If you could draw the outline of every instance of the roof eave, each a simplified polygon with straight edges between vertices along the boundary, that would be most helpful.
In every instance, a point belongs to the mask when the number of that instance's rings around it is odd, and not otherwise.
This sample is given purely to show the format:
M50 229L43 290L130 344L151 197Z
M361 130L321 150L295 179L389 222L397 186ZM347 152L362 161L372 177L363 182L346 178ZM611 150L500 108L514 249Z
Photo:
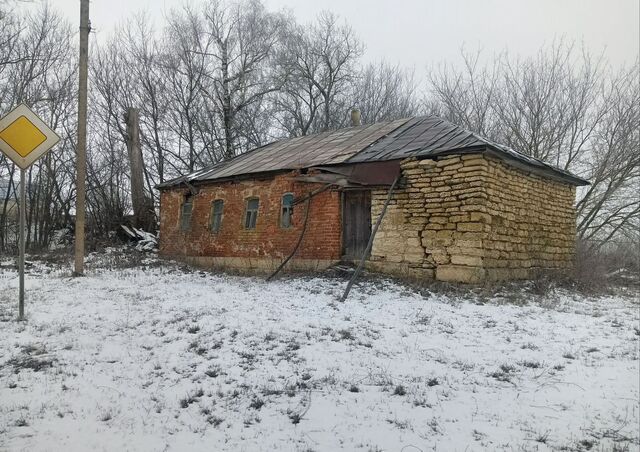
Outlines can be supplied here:
M523 171L549 178L558 182L566 183L575 186L581 186L590 185L590 182L584 179L567 172L554 167L543 162L540 162L540 166L535 165L520 159L516 158L496 147L489 145L487 147L487 153L496 157L501 158L508 162L513 166Z
M185 176L180 176L180 177L169 180L155 185L156 190L162 190L172 188L180 185L185 183Z
M249 173L210 179L195 179L189 180L184 176L156 185L156 188L160 190L165 190L178 188L182 185L187 186L200 186L230 182L234 182L251 179L267 179L279 174L300 170L305 168L288 168L286 169L282 169L258 172Z
M435 158L447 155L481 153L485 153L494 157L500 160L507 161L510 165L519 169L525 172L537 175L560 182L576 186L581 186L590 185L590 182L577 176L542 163L541 166L536 166L522 160L515 158L509 154L497 148L490 145L484 146L475 146L464 148L441 151L424 156L423 159Z

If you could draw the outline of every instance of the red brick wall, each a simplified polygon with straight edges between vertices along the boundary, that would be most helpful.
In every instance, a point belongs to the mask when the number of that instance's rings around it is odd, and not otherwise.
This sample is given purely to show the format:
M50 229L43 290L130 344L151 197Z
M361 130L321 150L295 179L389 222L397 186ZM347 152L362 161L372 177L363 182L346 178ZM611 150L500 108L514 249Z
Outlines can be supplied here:
M199 192L194 196L191 229L187 231L180 231L180 211L187 190L183 188L161 191L159 253L169 256L259 257L283 258L293 250L303 225L306 202L294 206L293 225L287 230L280 227L281 198L286 193L293 193L297 199L322 186L294 182L291 173L273 177L269 179L226 182L199 187ZM295 257L305 259L321 259L338 260L341 254L340 193L336 191L325 191L312 198L307 228L302 244ZM250 230L244 229L244 218L246 198L259 197L259 210L255 229ZM214 234L210 229L211 204L216 199L224 199L224 212L220 231Z

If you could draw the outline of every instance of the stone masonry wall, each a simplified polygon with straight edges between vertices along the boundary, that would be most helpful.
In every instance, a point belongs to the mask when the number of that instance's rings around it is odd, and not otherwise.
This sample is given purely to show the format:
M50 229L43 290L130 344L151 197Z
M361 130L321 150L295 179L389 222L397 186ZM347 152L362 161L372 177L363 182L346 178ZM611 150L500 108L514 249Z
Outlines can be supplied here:
M491 218L490 235L482 242L486 251L483 260L487 278L493 280L523 278L531 277L535 271L552 269L561 272L571 269L573 263L576 237L575 200L575 187L532 175L524 177L521 172L495 159L488 159L487 195L486 212Z
M180 211L187 192L186 188L163 190L161 195L159 251L162 255L179 257L196 264L242 269L271 270L281 262L292 250L299 237L303 224L306 202L295 205L292 228L280 228L281 197L286 193L293 193L297 200L321 185L296 183L292 178L293 174L282 174L268 179L218 183L199 187L199 192L194 198L191 228L187 231L180 230ZM290 263L290 268L307 268L321 268L339 260L341 248L340 213L340 193L335 191L326 191L312 198L306 233L296 256ZM246 200L253 197L259 198L259 209L255 229L246 230L243 225ZM223 218L220 231L215 233L210 230L211 204L218 199L224 200Z
M537 269L556 268L565 269L571 265L575 238L574 187L526 174L499 161L481 154L451 156L437 160L406 160L401 164L406 183L393 197L373 244L369 265L373 269L419 278L433 278L446 281L477 282L488 280L525 278L531 276ZM386 189L372 192L372 222L377 219L387 195Z

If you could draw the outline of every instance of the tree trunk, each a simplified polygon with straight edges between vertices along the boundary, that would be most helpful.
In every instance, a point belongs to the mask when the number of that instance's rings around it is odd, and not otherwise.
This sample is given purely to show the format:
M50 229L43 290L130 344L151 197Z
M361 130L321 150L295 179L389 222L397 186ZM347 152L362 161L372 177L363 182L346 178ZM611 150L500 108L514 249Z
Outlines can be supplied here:
M229 159L235 157L235 152L233 144L232 132L233 122L233 108L231 100L229 81L229 67L227 43L223 42L221 46L222 91L222 104L225 142L225 148L224 153L225 159Z
M153 224L153 218L150 214L149 203L145 195L144 186L144 165L139 138L139 111L135 108L129 108L127 112L127 147L129 156L131 176L130 175L132 205L134 214L133 221L133 226L146 230L152 230Z

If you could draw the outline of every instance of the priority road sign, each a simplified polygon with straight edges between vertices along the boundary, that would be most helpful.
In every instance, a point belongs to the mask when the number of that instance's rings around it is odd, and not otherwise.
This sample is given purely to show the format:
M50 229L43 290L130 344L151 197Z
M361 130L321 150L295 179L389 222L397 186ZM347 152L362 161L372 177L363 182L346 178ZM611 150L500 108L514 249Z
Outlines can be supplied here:
M0 120L0 150L16 164L22 170L26 169L55 145L60 139L58 135L52 130L30 109L26 105L21 104L1 119Z
M26 195L25 184L25 170L54 146L61 138L52 130L26 105L21 104L0 120L0 150L20 168L20 198L19 259L18 263L19 273L19 309L18 320L24 320L24 262L25 244L24 237L26 204L25 199Z

